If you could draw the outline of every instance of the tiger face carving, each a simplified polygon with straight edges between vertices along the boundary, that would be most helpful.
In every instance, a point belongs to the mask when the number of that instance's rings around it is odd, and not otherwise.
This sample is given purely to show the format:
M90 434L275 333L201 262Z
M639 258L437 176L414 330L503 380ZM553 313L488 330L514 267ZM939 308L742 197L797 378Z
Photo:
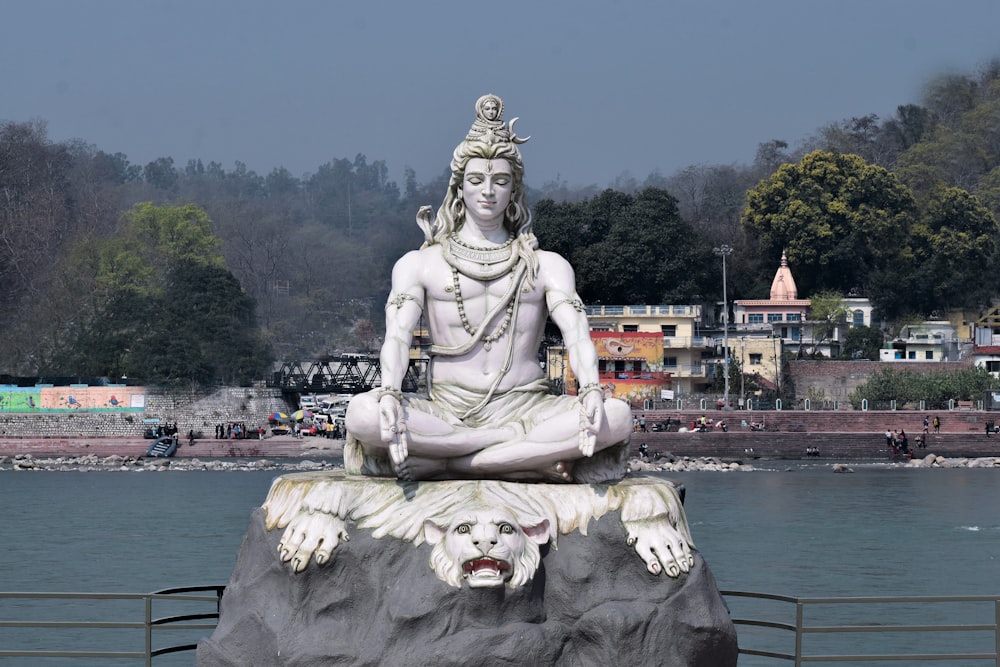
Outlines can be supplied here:
M550 537L548 520L539 520L526 526L501 508L460 511L445 528L430 520L424 522L424 536L429 543L434 545L430 561L431 567L440 579L455 587L461 587L463 581L467 581L470 588L483 588L507 586L513 588L523 585L532 578L540 562L539 545L547 543Z

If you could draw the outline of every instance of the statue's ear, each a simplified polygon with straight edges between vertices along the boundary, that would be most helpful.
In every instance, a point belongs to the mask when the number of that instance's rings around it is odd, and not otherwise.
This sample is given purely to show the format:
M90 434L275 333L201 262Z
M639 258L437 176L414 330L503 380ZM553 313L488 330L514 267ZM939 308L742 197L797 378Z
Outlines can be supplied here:
M447 530L445 527L442 527L430 520L424 520L424 535L425 539L429 544L434 545L438 544L443 538Z
M532 526L526 526L522 525L521 528L527 537L528 537L537 544L542 545L548 542L550 538L549 525L548 520L542 519L539 523Z

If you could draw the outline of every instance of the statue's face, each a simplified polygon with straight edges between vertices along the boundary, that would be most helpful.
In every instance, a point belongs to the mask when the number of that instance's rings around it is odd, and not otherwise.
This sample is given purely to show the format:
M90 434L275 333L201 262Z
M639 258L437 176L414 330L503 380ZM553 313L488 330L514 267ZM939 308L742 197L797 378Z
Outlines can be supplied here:
M495 121L499 114L499 110L497 102L492 99L488 99L483 103L482 109L483 117L490 121Z
M513 188L513 174L509 161L504 159L471 158L467 164L462 185L462 194L465 204L467 221L480 225L491 225L503 222L504 213L511 200Z

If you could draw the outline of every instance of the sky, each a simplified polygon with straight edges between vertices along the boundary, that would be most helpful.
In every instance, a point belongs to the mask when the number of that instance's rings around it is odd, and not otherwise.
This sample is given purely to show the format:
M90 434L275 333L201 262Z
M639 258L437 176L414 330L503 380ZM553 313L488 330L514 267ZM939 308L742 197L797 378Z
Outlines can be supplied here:
M573 186L607 186L625 174L641 180L656 170L666 177L690 165L751 164L758 144L779 138L794 147L826 124L868 114L889 118L900 104L919 103L926 83L945 73L972 75L986 62L1000 57L1000 2L993 0L511 0L490 3L439 0L1 0L0 13L0 121L44 120L52 141L79 139L107 153L124 153L134 165L170 156L180 168L194 157L232 170L238 160L262 176L281 166L300 177L333 160L365 155L368 162L385 161L391 179L401 183L405 167L414 169L418 182L430 181L446 170L453 149L470 129L477 97L492 92L505 100L505 121L517 116L516 134L533 138L522 147L528 183L536 188L556 179Z

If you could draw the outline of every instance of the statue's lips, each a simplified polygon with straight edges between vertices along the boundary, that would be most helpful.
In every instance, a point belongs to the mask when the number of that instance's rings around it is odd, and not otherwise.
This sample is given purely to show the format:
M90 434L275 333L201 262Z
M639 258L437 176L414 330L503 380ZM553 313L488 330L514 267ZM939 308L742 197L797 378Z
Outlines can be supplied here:
M499 577L503 572L510 571L511 567L509 563L486 557L466 561L463 565L463 572L466 577Z

